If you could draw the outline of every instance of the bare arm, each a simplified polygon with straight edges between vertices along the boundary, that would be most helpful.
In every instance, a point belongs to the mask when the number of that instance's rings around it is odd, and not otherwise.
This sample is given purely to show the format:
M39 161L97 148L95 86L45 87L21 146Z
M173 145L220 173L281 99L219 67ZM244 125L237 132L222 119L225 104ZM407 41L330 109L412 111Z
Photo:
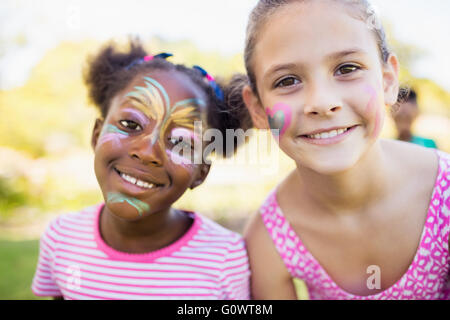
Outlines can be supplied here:
M244 237L246 242L249 258L251 273L251 287L252 299L261 300L293 300L297 299L294 285L291 277L276 249L272 240L264 225L260 213L253 216L244 233Z

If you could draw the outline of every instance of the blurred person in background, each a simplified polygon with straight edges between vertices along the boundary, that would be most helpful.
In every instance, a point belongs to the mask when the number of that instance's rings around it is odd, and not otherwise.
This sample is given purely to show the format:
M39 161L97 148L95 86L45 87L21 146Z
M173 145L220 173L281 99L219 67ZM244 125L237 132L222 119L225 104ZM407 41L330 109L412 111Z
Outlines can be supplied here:
M402 141L409 142L426 147L431 148L437 149L437 144L433 140L415 135L413 134L412 129L413 125L419 114L419 107L417 101L417 94L415 90L411 89L410 88L409 93L405 99L398 104L398 109L393 112L393 119L395 123L397 132L397 139Z

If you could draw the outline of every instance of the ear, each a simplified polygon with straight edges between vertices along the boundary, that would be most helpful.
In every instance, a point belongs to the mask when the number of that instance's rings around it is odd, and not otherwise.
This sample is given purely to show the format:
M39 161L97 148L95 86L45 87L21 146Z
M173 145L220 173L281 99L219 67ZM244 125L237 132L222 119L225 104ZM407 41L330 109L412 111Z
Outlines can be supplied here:
M91 139L91 145L94 151L95 151L96 146L98 141L98 139L103 128L103 126L104 120L100 118L97 118L95 122Z
M386 105L391 106L397 102L399 90L399 62L397 56L394 54L390 54L387 62L383 68L383 80L385 103Z
M244 102L249 112L253 122L254 126L258 129L270 129L266 113L260 101L259 97L257 97L249 85L246 85L242 90L242 94Z
M211 165L209 164L203 163L198 166L197 176L195 180L194 180L189 188L192 189L196 188L197 187L203 183L207 176L210 170Z

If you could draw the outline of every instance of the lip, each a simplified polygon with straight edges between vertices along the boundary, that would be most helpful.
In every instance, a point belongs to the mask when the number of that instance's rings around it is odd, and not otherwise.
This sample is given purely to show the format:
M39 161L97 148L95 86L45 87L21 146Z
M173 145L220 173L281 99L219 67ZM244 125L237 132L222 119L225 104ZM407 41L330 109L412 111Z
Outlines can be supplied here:
M160 190L165 186L159 184L154 187L149 189L147 188L141 187L127 181L122 178L116 168L113 168L114 173L117 177L119 180L120 185L125 189L121 191L123 191L128 194L132 194L132 195L136 196L156 191Z
M307 134L298 136L299 139L301 139L306 142L309 143L317 145L326 145L335 144L340 142L343 140L355 130L358 126L359 125L354 125L356 126L344 127L336 127L325 129L319 129ZM321 139L317 139L309 138L308 135L312 135L317 134L324 132L327 132L340 129L346 129L348 128L349 129L345 132L336 136L329 138Z
M163 179L154 175L150 172L141 170L131 167L127 167L119 165L113 167L113 169L115 169L123 173L136 178L138 179L146 182L155 184L156 185L163 186L167 183L161 182Z
M133 193L137 193L150 192L154 190L159 190L167 185L166 183L162 183L159 181L163 180L155 177L149 173L140 171L133 168L128 168L120 166L115 166L111 169L116 173L122 184L124 186L128 189L126 190ZM120 172L138 179L156 185L150 189L139 186L125 180L121 177L119 172Z

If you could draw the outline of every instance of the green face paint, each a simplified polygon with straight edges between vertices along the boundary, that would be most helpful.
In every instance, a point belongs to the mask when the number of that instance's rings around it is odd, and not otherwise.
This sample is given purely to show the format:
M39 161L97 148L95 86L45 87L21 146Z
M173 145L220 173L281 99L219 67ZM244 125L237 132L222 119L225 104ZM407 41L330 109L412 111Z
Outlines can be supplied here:
M107 195L107 202L110 203L120 203L125 202L129 204L135 208L138 212L139 216L141 216L142 218L143 213L150 210L150 206L146 203L135 198L129 197L117 192L109 192Z
M110 124L106 124L108 125L105 125L104 132L103 131L104 134L111 133L118 133L126 136L130 135L128 133L122 130L121 130L114 125Z
M130 135L126 132L121 130L114 125L110 124L106 124L102 129L102 130L99 137L98 142L99 145L107 142L111 142L115 148L119 148L120 146L120 139L128 137Z

